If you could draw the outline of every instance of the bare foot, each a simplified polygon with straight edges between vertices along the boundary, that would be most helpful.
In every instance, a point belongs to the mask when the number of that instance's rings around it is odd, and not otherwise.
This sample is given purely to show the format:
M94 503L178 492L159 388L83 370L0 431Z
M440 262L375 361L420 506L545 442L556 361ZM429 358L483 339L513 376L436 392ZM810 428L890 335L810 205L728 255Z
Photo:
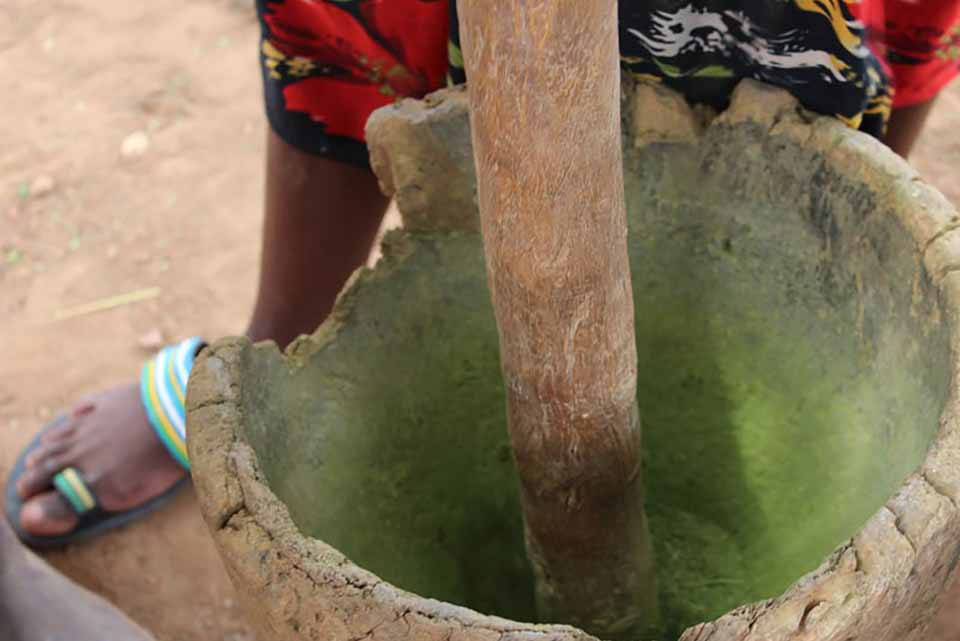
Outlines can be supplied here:
M271 130L268 138L266 203L259 294L247 335L254 341L271 339L283 346L300 333L313 331L328 313L347 278L367 260L389 201L379 191L376 177L368 170L308 154L286 143ZM164 492L185 475L154 433L145 414L136 385L103 393L76 408L67 424L47 436L44 445L28 460L28 466L16 489L25 502L19 518L24 531L36 536L54 536L71 531L78 520L64 499L52 489L52 478L67 466L77 467L108 512L130 509Z
M141 401L138 385L131 385L102 393L80 404L68 419L45 435L42 445L27 458L25 471L17 483L17 491L24 503L20 516L22 529L36 536L54 536L69 532L76 526L78 518L63 497L52 488L52 479L57 473L70 466L79 470L98 498L102 509L112 512L131 509L163 493L187 474L166 450L149 423Z
M152 641L152 637L101 598L68 580L21 545L4 519L0 519L0 637L6 641Z

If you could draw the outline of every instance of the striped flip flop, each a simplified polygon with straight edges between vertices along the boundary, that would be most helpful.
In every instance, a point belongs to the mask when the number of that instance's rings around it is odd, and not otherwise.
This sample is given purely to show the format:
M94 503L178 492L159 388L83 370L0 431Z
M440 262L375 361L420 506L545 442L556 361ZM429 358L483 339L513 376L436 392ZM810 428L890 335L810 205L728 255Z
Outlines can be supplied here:
M109 512L102 509L95 494L86 482L81 472L75 468L69 467L59 472L53 479L54 487L65 499L79 517L76 527L68 533L57 536L36 536L25 531L21 526L19 517L23 504L16 490L16 482L24 472L26 457L40 446L43 435L67 420L67 416L61 416L46 426L22 452L8 478L5 489L5 513L8 521L23 543L35 549L60 547L92 538L110 530L138 519L156 510L169 501L190 483L189 476L178 482L162 494L133 509L121 512Z
M60 547L88 539L143 517L164 505L191 482L189 475L161 494L132 509L120 512L109 512L102 509L95 493L77 468L69 467L59 471L53 478L53 488L61 494L79 518L77 526L68 534L46 537L32 535L22 529L19 516L23 504L16 490L17 482L25 470L27 457L40 446L44 435L69 419L62 415L46 426L21 453L7 479L5 491L5 513L10 524L24 543L33 548ZM204 344L199 338L192 338L162 350L144 366L141 378L141 398L150 423L158 437L173 458L189 472L185 440L185 393L187 380L195 357Z

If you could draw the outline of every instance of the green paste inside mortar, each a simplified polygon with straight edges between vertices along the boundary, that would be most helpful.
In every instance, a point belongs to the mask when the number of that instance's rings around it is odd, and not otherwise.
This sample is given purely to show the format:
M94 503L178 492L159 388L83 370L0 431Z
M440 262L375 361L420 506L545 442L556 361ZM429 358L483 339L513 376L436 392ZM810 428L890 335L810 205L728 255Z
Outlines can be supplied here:
M660 231L655 237L632 233L630 243L637 312L640 405L644 432L644 473L664 620L660 638L675 639L689 625L714 618L739 605L778 595L858 530L924 457L944 401L947 366L944 334L916 305L910 285L915 262L895 231L873 230L894 278L873 282L865 276L871 252L826 264L820 241L805 230L752 225L750 210L725 219L708 209L687 212L698 225L685 225L662 202L645 210ZM363 567L406 590L525 622L536 620L530 574L525 556L515 474L508 444L496 329L487 291L481 245L475 235L395 235L386 259L341 301L338 319L320 330L292 369L267 351L257 350L245 373L246 437L256 450L274 492L285 502L302 531L328 542ZM789 245L770 243L781 232L800 240ZM651 222L632 217L631 227L649 229Z

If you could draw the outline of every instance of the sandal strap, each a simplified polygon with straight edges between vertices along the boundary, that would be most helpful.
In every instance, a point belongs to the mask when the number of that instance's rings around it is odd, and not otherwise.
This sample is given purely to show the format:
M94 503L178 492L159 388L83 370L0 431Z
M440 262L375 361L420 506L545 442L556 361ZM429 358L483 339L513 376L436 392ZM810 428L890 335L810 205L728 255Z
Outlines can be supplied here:
M78 516L82 516L95 509L98 504L95 494L87 484L78 470L73 467L67 467L54 476L53 483L57 491L67 500L71 507Z
M156 356L144 365L141 376L141 398L151 425L159 438L174 459L186 470L190 469L186 446L185 407L185 396L188 378L196 356L205 345L201 338L194 337L177 344L163 348Z

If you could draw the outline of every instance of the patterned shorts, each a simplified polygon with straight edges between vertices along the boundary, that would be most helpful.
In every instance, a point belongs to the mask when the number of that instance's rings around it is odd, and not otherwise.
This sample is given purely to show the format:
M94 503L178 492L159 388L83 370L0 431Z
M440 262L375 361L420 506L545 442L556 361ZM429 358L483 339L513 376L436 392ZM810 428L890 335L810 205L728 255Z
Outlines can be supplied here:
M837 116L849 125L879 137L892 109L930 101L960 70L960 0L619 0L621 64L626 73L675 88L689 99L722 108L739 79L750 77L785 88L810 110ZM272 127L282 139L306 152L365 167L369 163L362 130L371 111L402 97L418 97L448 84L465 81L458 35L455 3L444 0L256 0L262 29L261 55L267 115Z

